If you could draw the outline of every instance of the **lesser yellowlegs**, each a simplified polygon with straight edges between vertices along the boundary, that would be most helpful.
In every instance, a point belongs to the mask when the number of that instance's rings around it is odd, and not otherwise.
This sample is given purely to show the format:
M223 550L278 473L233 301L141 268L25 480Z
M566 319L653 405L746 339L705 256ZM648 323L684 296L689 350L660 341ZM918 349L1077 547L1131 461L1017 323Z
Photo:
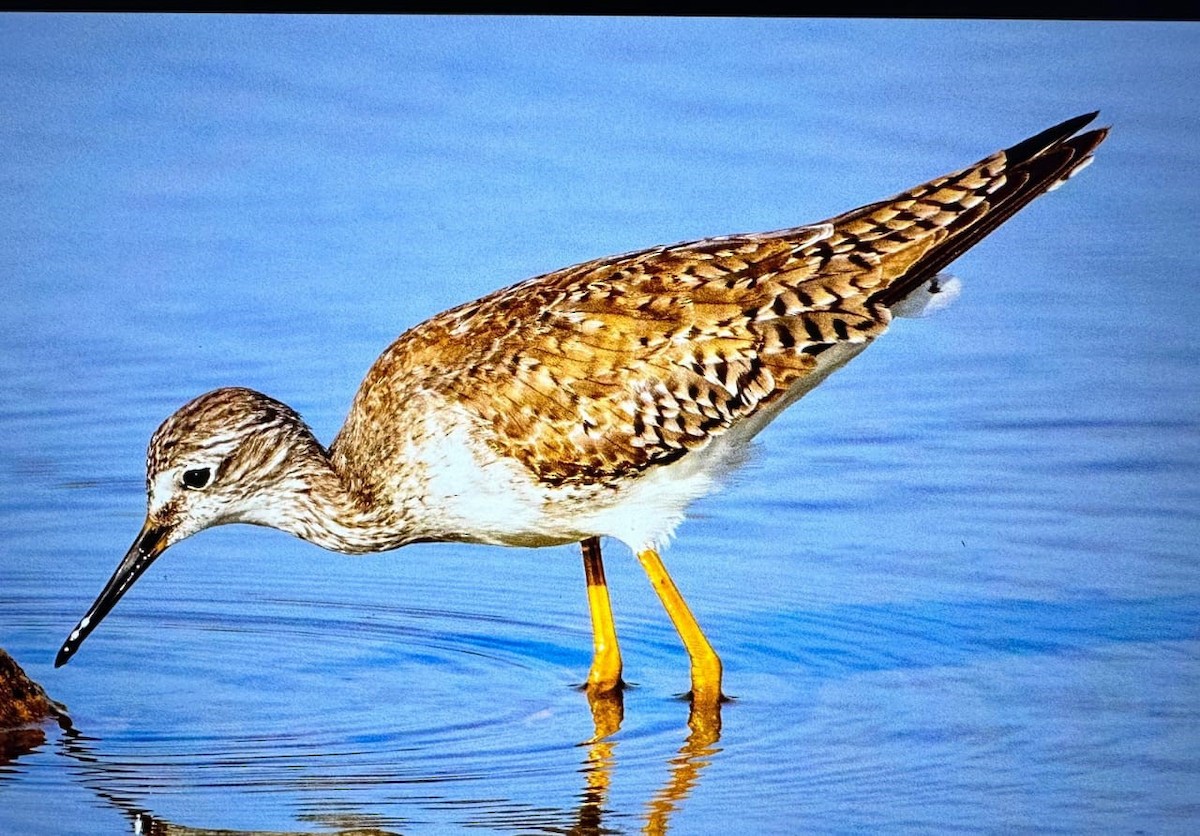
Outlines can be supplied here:
M741 461L748 441L784 409L883 334L894 316L921 312L954 294L940 270L1034 198L1086 166L1107 129L1075 135L1095 113L1065 122L963 169L820 223L772 232L730 235L597 259L520 283L435 316L400 336L374 363L357 392L345 424L329 448L323 446L295 411L273 398L245 388L220 388L188 402L157 429L148 447L148 509L144 527L106 586L57 654L56 667L65 663L134 582L167 547L209 526L245 522L278 528L326 548L350 554L386 550L425 540L529 546L582 542L595 647L587 687L598 694L621 686L621 663L598 540L603 535L625 542L639 558L690 655L693 702L714 704L721 699L721 663L657 554L690 505Z

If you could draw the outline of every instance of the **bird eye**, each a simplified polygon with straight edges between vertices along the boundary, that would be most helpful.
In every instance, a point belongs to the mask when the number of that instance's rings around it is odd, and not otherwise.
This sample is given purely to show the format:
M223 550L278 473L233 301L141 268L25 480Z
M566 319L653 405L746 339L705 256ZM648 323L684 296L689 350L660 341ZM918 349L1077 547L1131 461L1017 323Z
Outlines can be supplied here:
M203 488L209 483L211 475L210 468L205 467L201 468L191 469L184 472L182 479L184 486L191 489L199 489Z

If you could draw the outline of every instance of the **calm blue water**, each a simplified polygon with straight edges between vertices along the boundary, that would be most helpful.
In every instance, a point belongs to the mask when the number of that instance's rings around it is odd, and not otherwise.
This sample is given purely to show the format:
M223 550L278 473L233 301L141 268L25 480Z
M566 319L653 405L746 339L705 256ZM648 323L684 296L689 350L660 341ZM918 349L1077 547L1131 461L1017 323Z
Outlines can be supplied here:
M6 293L0 316L0 644L69 708L74 724L0 766L0 832L84 834L201 829L321 832L709 832L882 831L1195 832L1200 825L1200 346L1195 174L1200 170L1200 26L1189 24L753 20L152 17L0 16L0 272ZM666 560L727 665L721 736L688 732L686 657L635 561L614 543L607 562L630 689L620 730L600 743L581 692L591 653L582 571L574 547L531 551L433 544L366 558L339 557L266 529L218 528L179 545L153 567L65 669L50 666L57 647L115 567L142 520L144 444L161 419L195 394L220 385L247 385L288 400L329 440L370 362L404 327L496 287L587 258L691 237L809 223L963 165L1071 115L1097 108L1115 130L1086 174L1028 209L953 267L967 285L962 300L935 318L906 322L767 429L754 463L682 527Z

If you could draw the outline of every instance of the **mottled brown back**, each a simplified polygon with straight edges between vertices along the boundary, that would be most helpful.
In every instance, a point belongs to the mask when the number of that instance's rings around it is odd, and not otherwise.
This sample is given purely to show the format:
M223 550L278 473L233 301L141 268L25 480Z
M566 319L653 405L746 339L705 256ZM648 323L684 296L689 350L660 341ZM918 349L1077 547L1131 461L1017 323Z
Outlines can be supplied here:
M491 427L490 445L520 462L546 484L613 481L677 458L780 398L807 375L822 371L823 353L839 344L866 344L887 329L893 306L1027 202L1080 168L1106 134L1102 129L1071 138L1095 114L1071 120L964 169L819 224L767 233L725 236L594 260L522 282L441 314L403 334L370 369L336 447L351 460L356 448L377 450L406 400L430 393L460 404ZM389 401L396 410L366 409L368 401Z

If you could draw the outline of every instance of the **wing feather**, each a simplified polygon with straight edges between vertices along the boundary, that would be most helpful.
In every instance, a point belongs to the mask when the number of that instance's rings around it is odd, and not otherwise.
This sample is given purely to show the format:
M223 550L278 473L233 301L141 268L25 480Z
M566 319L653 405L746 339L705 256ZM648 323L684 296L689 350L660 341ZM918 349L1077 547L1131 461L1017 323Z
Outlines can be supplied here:
M766 233L724 236L598 259L522 282L436 316L402 335L377 361L362 384L348 422L336 442L377 448L388 431L386 411L360 408L360 400L435 397L471 413L496 451L523 463L537 480L551 485L612 481L684 455L784 396L811 374L819 379L855 352L825 352L833 346L864 346L885 331L891 320L890 307L927 281L935 272L1031 199L1085 165L1104 131L1071 137L1090 117L1080 117L960 170L818 224Z

